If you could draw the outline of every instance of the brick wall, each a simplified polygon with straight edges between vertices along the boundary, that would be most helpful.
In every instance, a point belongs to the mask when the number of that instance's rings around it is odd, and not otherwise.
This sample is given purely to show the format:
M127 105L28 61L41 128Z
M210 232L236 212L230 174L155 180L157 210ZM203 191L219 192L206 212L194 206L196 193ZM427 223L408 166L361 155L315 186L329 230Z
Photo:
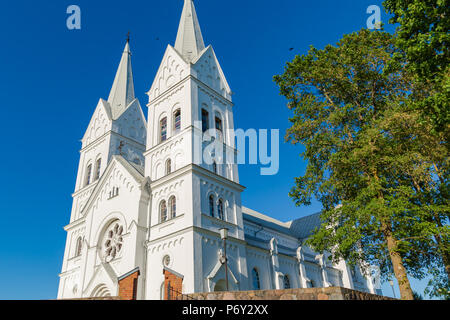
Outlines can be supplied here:
M60 299L62 300L79 301L97 301L97 300L101 301L118 300L123 300L119 297L113 296L115 297L109 296L111 297L91 297L87 298L69 299Z
M136 269L131 272L119 278L119 296L121 300L136 300L137 296L137 294L138 278L140 274L139 269Z
M163 268L164 280L164 285L165 289L164 294L164 300L174 300L178 297L177 296L181 295L182 291L183 276L179 274L174 271L167 268ZM171 290L168 289L171 288Z
M396 300L391 298L390 298L339 287L333 287L329 288L318 288L296 289L272 290L247 291L225 292L202 293L190 294L190 297L197 300Z

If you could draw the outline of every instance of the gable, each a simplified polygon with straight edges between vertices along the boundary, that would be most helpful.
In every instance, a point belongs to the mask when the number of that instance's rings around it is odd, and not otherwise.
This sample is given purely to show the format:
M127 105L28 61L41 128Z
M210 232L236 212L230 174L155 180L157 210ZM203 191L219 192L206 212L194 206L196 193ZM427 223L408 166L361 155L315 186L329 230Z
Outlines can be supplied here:
M146 130L147 126L146 120L139 102L136 98L128 107L119 117L118 119L114 120L112 126L112 130L122 135L140 143L145 144L147 132Z
M107 268L106 264L101 264L96 266L94 272L87 283L85 288L83 288L83 296L87 296L89 297L93 296L98 297L99 287L102 286L104 293L108 293L109 295L113 295L116 293L112 290L117 286L117 276L111 268Z
M100 99L92 117L89 124L82 141L83 148L110 130L112 125L111 115L109 111L109 105L107 101Z
M140 187L144 179L144 177L141 172L129 163L121 156L113 156L113 157L100 180L94 189L86 204L81 211L81 215L84 216L89 212L91 208L97 209L103 202L113 198L115 194L116 187L120 191L119 195L135 192L138 189L140 193Z
M224 97L229 100L231 100L231 90L226 79L213 49L210 44L199 56L195 61L193 61L194 66L193 67L197 74L197 79L204 83L219 93Z
M183 79L189 74L189 70L190 66L180 55L172 46L168 45L162 61L154 81L148 93L150 100L154 99L176 84Z

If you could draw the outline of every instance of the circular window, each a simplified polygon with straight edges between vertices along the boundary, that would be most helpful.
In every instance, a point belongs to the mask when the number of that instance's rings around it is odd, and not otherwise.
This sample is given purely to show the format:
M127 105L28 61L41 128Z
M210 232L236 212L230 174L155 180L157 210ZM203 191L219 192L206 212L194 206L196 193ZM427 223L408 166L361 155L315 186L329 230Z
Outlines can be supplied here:
M167 256L164 256L163 261L163 265L167 267L170 265L171 260L169 255L165 255Z
M123 246L123 227L117 222L111 224L106 231L104 237L102 244L103 256L105 262L109 262L116 258L120 252Z

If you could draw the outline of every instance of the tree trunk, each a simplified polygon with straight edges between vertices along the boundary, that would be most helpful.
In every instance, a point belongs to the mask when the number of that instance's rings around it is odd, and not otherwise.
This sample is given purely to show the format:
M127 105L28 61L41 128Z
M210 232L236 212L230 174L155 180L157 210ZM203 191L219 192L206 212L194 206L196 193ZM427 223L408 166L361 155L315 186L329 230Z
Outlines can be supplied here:
M387 224L383 224L383 229L387 244L388 249L392 264L395 276L398 282L400 291L401 299L404 300L414 300L413 294L407 274L405 267L404 267L401 255L396 251L396 240L393 236L390 228Z

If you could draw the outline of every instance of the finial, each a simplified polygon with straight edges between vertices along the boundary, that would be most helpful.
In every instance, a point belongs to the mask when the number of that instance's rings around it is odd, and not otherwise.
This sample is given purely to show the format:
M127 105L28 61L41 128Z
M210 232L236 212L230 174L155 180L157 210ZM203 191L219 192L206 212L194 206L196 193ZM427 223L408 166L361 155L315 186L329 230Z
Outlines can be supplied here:
M127 36L127 43L129 43L130 39L130 31L128 31Z

